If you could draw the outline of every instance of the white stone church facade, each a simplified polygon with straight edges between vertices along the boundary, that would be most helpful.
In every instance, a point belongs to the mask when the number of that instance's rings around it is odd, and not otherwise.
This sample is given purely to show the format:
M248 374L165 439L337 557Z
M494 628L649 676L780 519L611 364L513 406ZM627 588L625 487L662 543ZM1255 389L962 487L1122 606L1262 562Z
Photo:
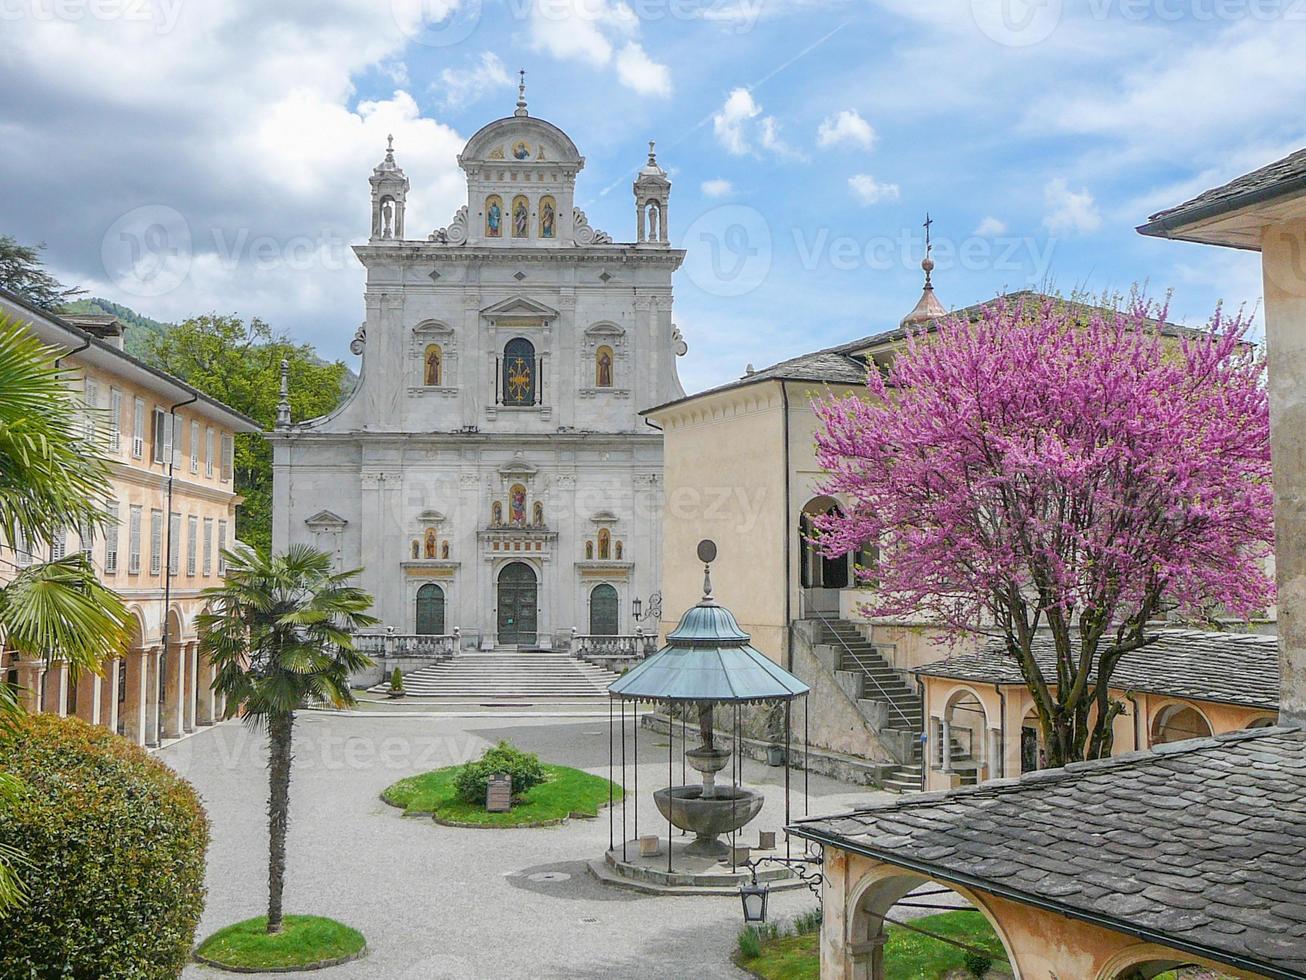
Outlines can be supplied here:
M404 236L407 179L390 150L372 174L372 235L354 250L367 271L366 318L350 348L362 356L361 379L353 395L328 417L292 423L286 405L274 433L274 550L304 541L335 554L340 569L362 568L361 585L376 597L375 614L398 634L462 635L464 645L560 646L572 634L652 632L657 622L634 620L634 599L646 604L659 587L663 439L637 413L683 395L674 363L686 348L672 320L672 276L685 254L669 246L666 221L670 183L652 155L635 180L636 241L620 244L591 226L573 202L575 180L585 160L562 130L528 114L523 94L514 115L490 123L473 136L457 159L467 178L468 198L449 226L418 239Z

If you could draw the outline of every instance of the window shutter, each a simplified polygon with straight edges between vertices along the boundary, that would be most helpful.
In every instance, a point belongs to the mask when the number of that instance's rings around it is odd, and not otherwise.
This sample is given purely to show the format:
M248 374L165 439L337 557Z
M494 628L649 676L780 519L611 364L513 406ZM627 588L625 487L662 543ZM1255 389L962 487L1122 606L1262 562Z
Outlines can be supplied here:
M144 452L145 431L146 421L144 400L135 398L133 408L133 423L132 456L139 459L143 458Z
M141 566L142 507L138 506L131 506L129 512L129 555L128 574L139 574Z
M190 441L189 445L190 455L190 470L193 474L198 472L199 452L200 423L196 420L192 420L190 427Z
M218 538L217 542L218 552L218 575L226 575L226 564L225 553L227 546L227 521L223 520L219 520L218 525Z
M117 388L111 388L109 402L108 437L108 449L112 452L119 452L121 448L121 428L122 394Z
M209 576L212 571L213 518L205 518L203 524L203 542L202 575Z
M172 512L169 517L168 554L168 567L170 575L175 575L179 572L180 562L181 536L181 517L180 513Z
M106 574L116 574L118 570L119 529L119 504L115 501L109 501L106 506L106 514L107 518L104 531L105 537L105 551L104 570Z
M204 453L205 469L205 477L212 478L214 474L214 464L215 452L214 437L215 433L213 427L207 427L205 434L205 449Z
M150 575L159 575L162 570L163 530L163 512L158 510L151 510L150 540L151 546Z

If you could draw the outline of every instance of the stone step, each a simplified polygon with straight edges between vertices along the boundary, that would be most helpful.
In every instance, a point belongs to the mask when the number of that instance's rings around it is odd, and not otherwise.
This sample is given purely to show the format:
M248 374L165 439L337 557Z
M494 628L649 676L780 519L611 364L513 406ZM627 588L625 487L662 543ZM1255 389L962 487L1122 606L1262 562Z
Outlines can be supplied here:
M534 701L554 699L607 701L607 687L620 675L594 665L561 654L524 654L516 652L462 654L404 674L404 689L409 697L443 699L503 701L507 700ZM369 689L375 693L385 693L390 687L386 681Z

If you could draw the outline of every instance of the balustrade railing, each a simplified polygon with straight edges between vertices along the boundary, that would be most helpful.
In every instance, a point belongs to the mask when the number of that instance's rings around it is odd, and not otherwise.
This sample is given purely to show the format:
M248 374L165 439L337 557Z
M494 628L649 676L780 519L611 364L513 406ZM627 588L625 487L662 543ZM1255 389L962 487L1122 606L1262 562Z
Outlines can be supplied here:
M645 634L641 632L633 634L612 634L608 635L576 634L572 636L572 654L579 656L588 656L641 659L656 652L657 638L656 634Z
M453 656L458 652L460 637L458 632L447 634L419 634L377 633L355 634L354 639L356 649L374 659L386 657L436 658Z

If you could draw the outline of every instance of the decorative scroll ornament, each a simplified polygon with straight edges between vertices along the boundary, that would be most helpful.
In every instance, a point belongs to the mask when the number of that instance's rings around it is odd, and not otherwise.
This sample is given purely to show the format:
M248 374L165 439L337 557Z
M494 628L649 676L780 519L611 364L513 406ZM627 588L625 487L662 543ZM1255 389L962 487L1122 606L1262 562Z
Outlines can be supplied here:
M362 355L366 341L366 324L364 320L358 328L350 344L350 351L355 355Z
M573 214L574 238L577 244L583 245L598 244L612 244L613 240L610 235L601 230L593 229L590 225L587 217L581 209L575 207Z
M673 324L673 330L672 337L674 350L677 356L683 356L687 353L688 347L678 326Z
M460 245L466 243L468 236L468 208L464 205L457 210L449 226L437 229L428 237L430 241L441 244Z

